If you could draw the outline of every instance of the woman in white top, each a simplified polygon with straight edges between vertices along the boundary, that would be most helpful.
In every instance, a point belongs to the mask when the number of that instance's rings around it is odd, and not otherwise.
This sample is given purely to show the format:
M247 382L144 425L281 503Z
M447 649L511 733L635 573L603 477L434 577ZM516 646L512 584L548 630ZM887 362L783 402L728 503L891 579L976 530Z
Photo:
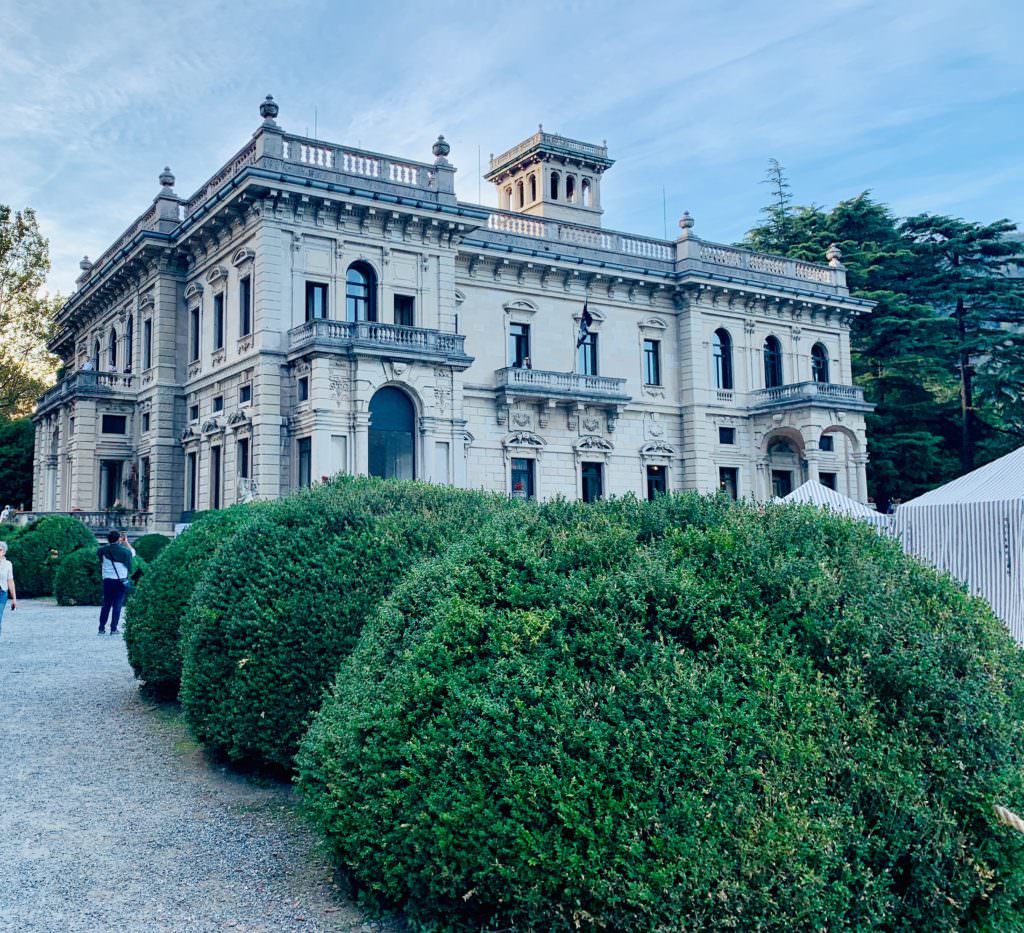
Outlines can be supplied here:
M9 594L12 612L17 609L16 589L12 565L10 561L6 559L7 546L6 542L0 541L0 626L2 626L2 618Z

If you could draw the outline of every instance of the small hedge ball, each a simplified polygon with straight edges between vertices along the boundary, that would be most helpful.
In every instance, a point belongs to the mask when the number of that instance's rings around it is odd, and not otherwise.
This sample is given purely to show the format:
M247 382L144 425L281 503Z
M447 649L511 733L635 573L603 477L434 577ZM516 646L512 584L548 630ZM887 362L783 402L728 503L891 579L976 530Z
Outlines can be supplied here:
M1023 905L1024 839L993 821L993 802L1024 812L1024 666L1020 652L988 608L863 526L810 509L783 507L690 510L695 522L670 529L658 518L646 543L603 511L563 505L492 522L477 536L409 574L368 624L309 729L297 761L304 804L361 894L436 930L888 930L1017 929Z
M95 553L97 539L79 520L64 516L46 516L32 523L17 537L8 556L15 563L15 575L19 597L27 598L53 595L55 573L62 560L68 555L79 548L90 548Z
M201 742L237 762L289 769L309 719L340 663L354 645L366 617L417 561L440 552L459 536L481 526L495 510L510 507L505 499L446 487L365 479L346 479L270 504L212 560L189 606L184 626L181 701L192 731Z
M152 562L162 550L165 547L170 543L171 539L164 535L152 533L139 537L133 544L137 554L148 563Z
M250 506L236 506L229 509L200 513L189 527L158 554L127 599L124 635L129 661L137 678L154 691L169 695L177 694L181 673L180 631L182 615L206 565L239 524L246 521L252 510Z

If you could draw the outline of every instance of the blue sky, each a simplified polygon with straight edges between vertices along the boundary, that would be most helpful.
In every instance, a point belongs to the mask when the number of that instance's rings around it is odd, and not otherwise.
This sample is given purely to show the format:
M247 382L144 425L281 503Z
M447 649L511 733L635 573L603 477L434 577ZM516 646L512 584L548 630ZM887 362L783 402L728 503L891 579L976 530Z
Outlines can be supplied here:
M81 256L100 254L152 200L161 168L169 163L186 198L237 149L258 125L258 102L273 92L286 130L312 133L315 107L319 137L425 161L439 131L450 140L460 198L496 203L488 183L478 184L477 164L535 131L537 126L589 141L607 140L614 165L603 180L604 226L654 236L663 235L662 190L666 193L669 237L682 210L690 210L704 239L737 241L754 222L769 193L760 180L771 156L785 164L797 203L830 204L868 188L901 215L929 210L981 220L1024 217L1024 3L888 0L662 3L563 0L488 2L191 2L0 1L0 202L36 208L52 246L51 289L71 290Z

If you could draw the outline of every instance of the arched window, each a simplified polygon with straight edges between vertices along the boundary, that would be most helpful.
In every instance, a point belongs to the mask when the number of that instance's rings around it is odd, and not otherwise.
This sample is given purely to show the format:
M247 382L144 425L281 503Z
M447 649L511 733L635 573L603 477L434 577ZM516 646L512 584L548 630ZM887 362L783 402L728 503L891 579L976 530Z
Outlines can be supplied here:
M520 180L516 183L517 207L521 209L524 205L524 184L522 180Z
M504 190L504 202L503 207L506 209L512 209L512 186L506 186Z
M812 368L812 378L814 382L821 383L827 383L830 381L829 372L829 358L827 349L822 343L815 343L812 348L811 354Z
M529 177L529 195L531 204L537 200L537 180L536 173L532 173Z
M575 201L575 177L571 175L567 175L566 180L566 192L565 199L571 203Z
M559 172L551 172L550 177L550 200L558 200L559 194Z
M369 404L368 471L370 475L386 478L415 479L415 445L414 441L415 411L411 401L406 393L394 387L384 387L376 392Z
M100 356L101 352L99 339L95 339L93 347L92 360L94 370L99 370L100 366Z
M134 333L133 318L130 314L127 319L125 335L124 370L126 373L131 371L133 360L133 339Z
M734 389L731 336L725 329L718 329L714 332L712 341L715 382L716 388L730 390Z
M350 322L363 321L376 321L376 278L372 268L365 263L358 262L349 267L346 278L346 320Z
M589 178L583 178L581 185L582 198L584 207L592 207L592 186Z
M109 333L108 338L108 366L111 371L116 370L118 357L117 350L117 337L116 330L112 328Z
M763 350L764 360L765 387L769 388L781 386L783 382L782 348L779 340L773 336L768 336L765 341Z

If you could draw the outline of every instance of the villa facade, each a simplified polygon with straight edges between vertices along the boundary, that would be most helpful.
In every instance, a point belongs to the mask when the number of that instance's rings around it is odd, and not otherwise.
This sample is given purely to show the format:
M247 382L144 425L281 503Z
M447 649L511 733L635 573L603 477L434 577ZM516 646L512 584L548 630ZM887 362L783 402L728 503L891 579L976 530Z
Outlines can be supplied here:
M690 489L765 500L813 478L866 502L866 404L852 377L848 327L871 303L850 296L837 248L816 265L701 241L686 214L674 242L604 230L600 187L611 162L606 148L540 131L491 161L487 179L498 187L499 209L457 201L449 145L439 136L430 162L417 162L288 134L277 124L278 107L269 96L259 109L264 121L243 148L189 199L177 196L169 169L152 204L98 260L83 260L76 290L61 309L51 347L64 360L64 377L37 404L34 511L121 514L124 524L166 532L196 511L281 494L341 472L406 477L525 496L579 498Z

